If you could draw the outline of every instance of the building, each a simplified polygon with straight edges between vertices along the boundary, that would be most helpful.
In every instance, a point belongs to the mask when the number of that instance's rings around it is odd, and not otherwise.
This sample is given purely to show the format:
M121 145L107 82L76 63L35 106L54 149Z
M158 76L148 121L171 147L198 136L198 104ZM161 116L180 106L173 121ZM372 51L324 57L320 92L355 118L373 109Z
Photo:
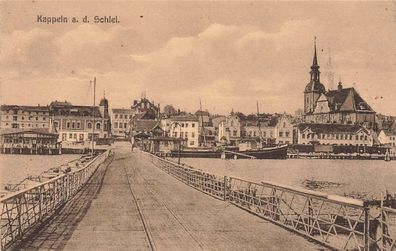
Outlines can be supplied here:
M258 139L263 140L268 143L285 144L291 144L293 141L293 133L292 116L285 114L280 115L276 114L265 118L260 118L260 123L258 120L250 121L244 121L242 129L242 134L243 138L247 139L254 138Z
M394 149L396 146L396 131L385 130L381 130L378 136L378 139L381 145L392 146Z
M313 62L311 67L310 76L310 81L306 86L304 90L304 113L303 118L305 123L336 124L356 124L363 125L368 128L374 128L376 113L360 95L355 88L344 88L342 83L340 81L336 90L330 90L326 91L325 87L321 82L316 50L316 41L315 41Z
M136 113L146 112L149 111L155 114L158 116L160 112L160 105L155 105L153 101L148 100L147 98L143 96L141 99L142 100L134 100L133 104L131 107L132 110Z
M238 145L241 139L241 120L238 115L233 112L230 112L232 113L228 116L227 116L225 120L221 122L220 123L218 127L218 141L221 142L225 142L228 144L236 146Z
M66 142L79 142L90 141L92 138L92 134L94 134L94 139L110 138L111 134L111 124L108 109L108 101L104 97L100 102L99 106L94 107L90 106L73 105L67 101L63 102L55 101L49 105L52 121L52 130L59 133L59 141Z
M183 143L185 147L190 148L197 148L199 145L199 121L197 117L193 115L189 114L187 115L182 115L170 117L169 124L169 130L168 135L175 138L180 138L185 140Z
M129 134L130 128L130 121L136 113L135 111L131 109L119 108L113 108L110 113L110 117L112 126L112 134L114 137L123 138L127 138Z
M60 154L60 144L57 142L58 134L49 132L48 129L38 128L28 129L16 128L9 129L2 129L0 135L0 152L8 154L40 154L45 155Z
M132 145L133 145L140 148L141 149L146 151L150 151L152 142L152 141L149 140L156 137L160 137L164 136L164 131L162 130L160 121L156 120L146 119L132 119L130 122L130 131L131 141Z
M30 106L8 105L2 105L0 109L0 129L6 129L10 128L15 129L50 129L51 118L50 117L50 111L48 106Z
M298 125L297 130L297 138L299 144L314 144L329 145L362 146L373 146L373 139L371 134L369 130L364 127L359 125L337 124L319 124L303 123Z

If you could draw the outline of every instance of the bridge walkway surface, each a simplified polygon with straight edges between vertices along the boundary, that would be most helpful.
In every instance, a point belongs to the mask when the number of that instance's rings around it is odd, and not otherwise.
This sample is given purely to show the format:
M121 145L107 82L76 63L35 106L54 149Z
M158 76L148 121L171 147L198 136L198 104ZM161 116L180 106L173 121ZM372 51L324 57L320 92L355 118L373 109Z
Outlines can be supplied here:
M53 217L45 222L17 246L12 248L16 250L173 250L323 250L323 247L311 242L304 238L236 207L226 202L213 198L186 185L165 173L153 165L142 153L134 152L127 148L115 148L114 161L109 161L100 167L88 182L86 186Z

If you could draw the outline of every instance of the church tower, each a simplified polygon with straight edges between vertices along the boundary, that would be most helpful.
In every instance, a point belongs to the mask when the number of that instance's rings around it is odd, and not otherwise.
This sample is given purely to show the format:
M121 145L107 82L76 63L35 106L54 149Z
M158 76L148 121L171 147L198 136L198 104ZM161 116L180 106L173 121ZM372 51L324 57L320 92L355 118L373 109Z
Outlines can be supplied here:
M309 114L313 112L316 106L316 103L321 94L325 94L325 89L324 85L320 82L320 73L319 69L320 67L318 64L316 48L316 38L315 36L313 62L311 67L310 76L310 81L306 86L304 92L304 112L305 114Z

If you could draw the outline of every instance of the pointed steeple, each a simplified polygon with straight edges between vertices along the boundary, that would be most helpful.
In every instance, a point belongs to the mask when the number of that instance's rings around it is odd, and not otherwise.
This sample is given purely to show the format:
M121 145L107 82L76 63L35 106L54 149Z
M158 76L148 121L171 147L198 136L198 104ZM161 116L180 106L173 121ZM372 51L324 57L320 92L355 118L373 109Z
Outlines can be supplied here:
M311 77L311 81L315 82L320 82L320 73L319 68L320 68L318 64L316 48L316 37L315 35L314 44L314 51L313 62L311 68L311 73L310 71Z
M311 68L315 66L318 66L317 58L316 45L316 37L315 35L314 42L314 52L313 63Z

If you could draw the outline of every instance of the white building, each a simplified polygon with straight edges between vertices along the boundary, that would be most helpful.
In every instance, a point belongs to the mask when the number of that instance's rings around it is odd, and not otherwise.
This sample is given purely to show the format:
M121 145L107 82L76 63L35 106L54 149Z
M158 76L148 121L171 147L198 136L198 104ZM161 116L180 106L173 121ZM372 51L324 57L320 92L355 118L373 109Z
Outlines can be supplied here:
M239 117L232 112L230 116L226 117L225 121L220 122L218 132L218 140L219 142L223 142L225 141L229 144L234 145L238 145L241 139L241 121Z
M386 130L381 130L378 136L378 140L379 140L381 144L389 146L396 147L396 132L394 132Z
M168 135L172 137L185 139L185 147L191 148L195 148L199 146L199 123L198 118L192 115L184 115L182 116L175 116L170 118L169 121L165 121L165 129L169 128Z
M299 144L307 144L316 143L324 145L343 145L366 146L373 146L373 138L369 130L361 126L357 125L333 124L316 124L304 123L298 125L297 132L297 139Z
M112 132L113 136L123 138L127 138L127 136L130 130L130 123L129 123L132 118L136 113L133 109L118 108L115 108L111 109L110 115L112 126Z

